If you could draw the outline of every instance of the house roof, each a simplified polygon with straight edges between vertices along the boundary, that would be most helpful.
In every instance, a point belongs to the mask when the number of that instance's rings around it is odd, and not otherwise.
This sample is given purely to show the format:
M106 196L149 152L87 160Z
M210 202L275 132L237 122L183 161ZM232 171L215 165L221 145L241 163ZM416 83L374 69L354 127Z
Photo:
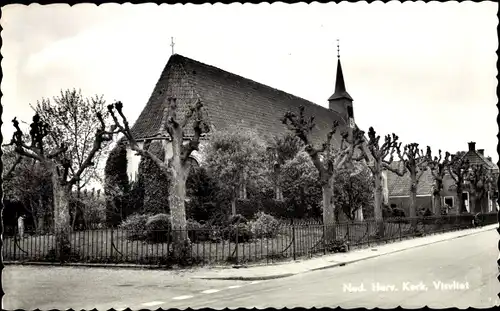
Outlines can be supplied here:
M399 176L391 171L387 171L387 182L389 197L400 196L409 196L410 194L411 180L410 175L407 171L403 176ZM417 185L417 195L431 195L434 182L434 179L430 170L428 168L423 174L420 179ZM391 167L398 168L400 164L400 161L394 161L391 163Z
M463 155L468 159L470 164L475 165L485 165L491 170L495 173L499 173L499 169L496 164L489 160L483 155L476 150L470 150Z
M347 124L336 112L301 98L223 70L180 55L176 54L171 56L158 81L148 102L132 128L132 132L137 140L158 137L163 109L167 106L166 99L170 96L176 97L179 109L178 116L183 117L187 110L187 106L198 99L202 101L208 122L212 129L226 129L235 126L246 129L254 129L263 136L269 136L282 134L287 130L280 120L288 110L298 113L299 106L305 106L305 116L315 116L316 128L311 132L312 139L315 144L323 143L334 120L338 120L341 126ZM184 132L186 136L192 135L192 128L189 124ZM332 139L337 145L340 141L340 131Z

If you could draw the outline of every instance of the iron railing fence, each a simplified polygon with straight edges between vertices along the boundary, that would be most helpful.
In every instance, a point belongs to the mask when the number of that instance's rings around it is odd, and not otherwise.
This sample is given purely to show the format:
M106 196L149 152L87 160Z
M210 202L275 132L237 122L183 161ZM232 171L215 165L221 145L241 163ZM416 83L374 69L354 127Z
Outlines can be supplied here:
M188 230L187 234L191 242L191 251L186 257L189 265L240 264L252 262L264 262L269 263L289 258L295 259L320 255L340 251L345 247L356 248L448 231L459 230L496 223L497 213L475 215L455 215L408 218L397 218L385 219L383 223L384 234L380 234L378 224L373 220L358 222L344 222L326 226L320 223L281 223L277 226L269 227L258 227L245 224L234 225L230 227L206 227ZM67 260L73 262L100 263L125 263L167 266L172 264L172 237L176 230L137 230L133 232L118 228L103 228L92 230L72 232L70 237L71 251ZM21 237L17 234L10 237L4 237L3 256L4 261L38 261L59 262L56 252L56 242L54 234L38 234L30 230Z

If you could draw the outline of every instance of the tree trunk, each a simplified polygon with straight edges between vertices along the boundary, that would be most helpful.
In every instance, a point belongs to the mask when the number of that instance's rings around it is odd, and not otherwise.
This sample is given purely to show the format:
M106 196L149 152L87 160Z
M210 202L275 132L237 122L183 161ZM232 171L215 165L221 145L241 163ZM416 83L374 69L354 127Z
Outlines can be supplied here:
M378 173L374 174L374 184L375 182L374 189L375 193L374 194L374 216L377 228L376 235L381 238L384 236L385 229L384 227L382 207L383 197L383 179L382 172L379 171Z
M471 214L473 214L477 213L476 208L477 208L476 205L478 199L476 193L471 189L469 193L469 210Z
M440 215L441 215L442 208L441 207L441 197L439 193L434 193L433 196L433 214L437 216Z
M412 230L416 230L417 228L417 184L415 180L416 178L415 176L411 176L412 182L411 181L410 194L410 207L409 211L410 215L410 221L412 229Z
M186 249L189 244L189 241L187 233L187 225L185 209L186 187L186 172L180 171L180 174L172 176L171 180L176 182L169 183L169 197L168 197L171 216L173 247L175 258L179 259L184 258Z
M474 201L473 205L474 209L472 210L471 208L472 213L475 214L480 213L484 213L485 211L485 207L483 195L480 193L476 192L474 196L473 194L473 201Z
M41 194L38 199L38 209L37 218L36 220L37 224L36 229L38 234L42 234L44 232L45 228L44 229L45 221L44 223L45 215L45 207L43 203L44 203Z
M457 186L457 191L456 189L458 200L458 214L462 214L466 212L465 203L464 199L463 198L463 191L462 187L458 181Z
M62 262L67 260L71 250L70 238L71 230L69 207L69 198L71 189L70 187L61 185L58 179L57 169L55 163L50 163L52 173L54 214L54 226L56 241L56 255Z
M416 207L417 209L417 184L415 180L417 178L413 176L410 178L412 178L410 190L410 208L409 212L410 214L410 218L413 218L417 216L417 212Z
M355 216L354 220L357 222L362 222L364 220L362 207L358 208L355 212Z
M181 130L172 136L172 157L169 164L170 177L168 198L171 217L173 248L174 259L179 262L191 256L191 247L187 232L187 226L185 206L186 192L186 181L189 170L189 166L181 161L182 134L182 130Z
M231 208L232 216L235 216L236 214L236 197L234 197L233 199L232 197L231 204Z
M335 206L333 200L333 177L330 177L327 182L323 183L322 187L323 207L323 221L325 237L326 242L334 241L336 237L335 232Z

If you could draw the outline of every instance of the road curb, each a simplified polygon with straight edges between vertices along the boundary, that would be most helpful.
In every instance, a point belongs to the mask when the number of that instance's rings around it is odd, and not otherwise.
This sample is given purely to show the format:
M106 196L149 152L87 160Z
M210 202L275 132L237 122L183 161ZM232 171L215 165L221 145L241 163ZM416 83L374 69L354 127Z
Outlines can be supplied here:
M472 232L468 232L457 236L423 244L400 249L380 254L371 255L366 257L348 261L338 262L321 267L314 268L295 273L287 273L276 275L257 277L192 277L197 279L214 280L240 280L245 281L266 280L284 278L292 276L309 272L329 269L343 266L357 262L374 258L390 254L396 253L410 249L434 244L455 239L480 233L498 228L497 224L494 225L486 226L478 230Z
M214 280L229 280L248 281L254 281L269 280L283 278L293 276L304 272L300 272L298 273L289 273L281 274L266 276L246 277L192 277L193 279Z
M463 237L473 235L492 230L497 228L499 226L496 224L491 226L491 228L485 228L487 229L481 228L479 230L472 232L462 234L458 236L453 237L436 241L423 244L409 247L396 250L380 254L372 255L362 258L343 262L339 262L324 267L314 268L301 273L304 273L310 271L316 271L321 270L338 267L357 262L382 256L390 254L396 253L410 249L417 248L434 244L446 241L452 240Z

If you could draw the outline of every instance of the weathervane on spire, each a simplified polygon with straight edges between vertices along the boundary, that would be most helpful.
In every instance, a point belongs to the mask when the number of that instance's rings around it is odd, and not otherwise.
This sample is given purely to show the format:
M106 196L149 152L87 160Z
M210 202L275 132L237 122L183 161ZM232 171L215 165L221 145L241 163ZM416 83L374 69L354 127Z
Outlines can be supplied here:
M172 56L174 53L174 45L175 45L173 37L171 37L171 44L170 45L172 49Z
M340 52L339 43L339 39L337 39L337 57L340 58Z

